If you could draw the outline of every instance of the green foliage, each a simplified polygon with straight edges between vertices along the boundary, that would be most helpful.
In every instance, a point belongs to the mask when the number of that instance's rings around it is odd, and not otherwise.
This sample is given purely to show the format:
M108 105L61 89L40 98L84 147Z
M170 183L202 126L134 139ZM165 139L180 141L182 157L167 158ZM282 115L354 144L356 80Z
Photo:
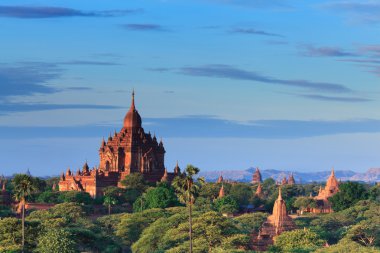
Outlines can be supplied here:
M129 190L133 189L141 193L145 191L148 186L147 182L144 179L143 175L140 173L132 173L128 175L121 181L121 183L125 188L125 189Z
M5 218L0 220L0 245L3 246L17 246L15 245L21 246L21 221L15 218Z
M126 214L122 216L119 225L117 226L116 235L120 237L123 241L124 245L129 247L138 240L143 230L156 220L160 218L168 215L167 211L160 209L149 209L142 212L130 214Z
M63 229L51 229L49 230L48 230L44 233L38 238L37 252L44 253L60 252L61 253L72 253L79 252L76 248L76 246L75 241L71 239L70 233L69 233Z
M245 206L249 204L249 200L252 198L253 194L253 192L250 186L246 184L240 183L236 184L233 184L229 193L230 197L231 196L237 201L238 207L243 206Z
M0 218L5 217L9 217L13 215L13 213L10 207L6 206L0 205Z
M355 182L344 182L346 183L342 183L339 187L339 192L337 193L333 196L329 198L330 203L331 202L333 210L336 211L340 211L350 207L354 205L359 201L362 200L367 199L368 195L368 193L364 186L362 184Z
M367 219L369 220L364 220L353 226L348 230L346 237L364 246L375 246L380 247L380 217L375 217L377 218Z
M208 198L204 197L198 197L195 202L194 206L194 210L196 211L200 211L205 212L214 211L215 208L214 207L212 200Z
M199 196L205 198L209 198L207 199L213 200L217 198L219 193L220 187L221 189L221 184L209 183L202 185L201 190L200 188ZM230 184L224 184L225 192L229 192L230 186Z
M61 192L58 197L58 202L62 203L63 202L73 202L81 204L91 204L93 203L93 199L91 198L90 194L86 192L76 191L64 191L66 192Z
M378 249L370 247L366 247L362 246L359 244L348 239L343 239L337 244L329 246L331 247L321 248L313 252L316 253L349 253L353 252L360 253L379 253L380 249Z
M22 237L21 224L21 220L14 218L5 218L0 220L0 252L12 252L11 249L15 249L14 250L22 248ZM38 223L32 222L26 222L25 225L25 245L27 250L33 248L35 245L35 239L40 228L39 229Z
M216 199L214 202L215 209L222 213L234 213L238 210L239 206L237 201L236 200L233 196L224 196L224 197Z
M221 214L214 212L206 212L208 213L203 213L194 218L193 228L194 234L194 252L213 252L213 250L227 249L232 252L231 248L238 249L248 249L249 240L247 240L247 234L241 233L233 220L222 216ZM166 252L188 252L189 242L188 226L186 220L184 222L167 230L163 236L159 244L159 249L160 249Z
M100 228L108 234L115 234L118 226L121 221L121 218L125 215L123 214L111 214L113 215L99 217L96 221L96 225L100 226Z
M371 188L369 192L369 199L375 201L380 202L380 184L377 184Z
M366 201L359 201L356 205L342 211L328 214L326 215L320 215L312 219L310 223L310 228L314 231L318 233L323 239L328 241L329 244L335 244L344 237L351 227L359 222L366 220L372 220L376 225L379 216L380 210L380 206L376 202Z
M147 209L156 208L165 208L174 206L179 204L175 193L173 188L168 186L164 187L160 186L162 187L154 187L148 189L146 193L145 193L140 197L136 200L133 206L135 212Z
M165 233L170 229L176 228L180 224L187 221L188 217L185 212L181 212L183 213L178 213L173 215L169 217L164 217L160 218L149 226L149 227L144 230L137 242L133 244L132 249L133 252L145 253L158 252L162 251L163 252L165 248L170 248L170 246L166 245L162 238Z
M235 225L240 232L246 234L250 234L254 231L258 232L259 229L268 216L268 215L269 214L257 212L259 213L254 213L244 214L233 218Z
M61 192L45 191L38 195L36 199L36 202L41 203L60 203L59 196L63 193Z
M303 197L301 196L296 198L294 204L293 203L294 207L301 209L302 210L303 210L307 208L315 208L316 206L316 202L313 198L307 197Z
M324 244L324 240L321 239L318 234L307 229L296 229L298 230L288 231L282 233L274 239L274 246L278 248L282 252L312 252Z

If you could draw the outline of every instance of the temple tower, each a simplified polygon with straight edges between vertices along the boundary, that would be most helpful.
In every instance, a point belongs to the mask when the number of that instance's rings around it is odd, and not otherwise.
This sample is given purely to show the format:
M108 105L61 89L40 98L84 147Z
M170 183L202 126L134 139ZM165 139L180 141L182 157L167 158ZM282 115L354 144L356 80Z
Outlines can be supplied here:
M295 184L295 180L293 174L292 172L288 178L288 185L294 185Z
M291 217L287 215L286 204L282 198L281 191L281 187L279 187L279 192L278 197L274 204L273 211L272 215L270 215L261 227L259 233L253 233L252 235L253 245L253 249L257 251L265 251L269 245L273 244L273 238L278 235L279 235L283 232L292 230L296 228L296 227Z
M253 175L252 180L252 184L254 184L262 182L262 178L259 168L256 168L256 170L254 174Z
M222 186L220 189L219 193L218 198L221 198L225 196L224 187L223 183Z
M329 213L333 211L331 205L331 203L327 199L339 192L339 183L336 177L335 176L334 168L333 168L329 177L327 180L325 188L320 187L318 194L315 198L317 202L317 207L312 210L312 212L317 213Z

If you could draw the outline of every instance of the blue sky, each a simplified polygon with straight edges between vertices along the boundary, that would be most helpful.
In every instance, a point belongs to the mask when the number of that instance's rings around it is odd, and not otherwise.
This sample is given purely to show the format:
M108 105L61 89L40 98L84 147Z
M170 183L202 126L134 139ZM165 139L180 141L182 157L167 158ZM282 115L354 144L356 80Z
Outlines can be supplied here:
M358 1L236 0L157 0L102 1L98 0L32 1L2 0L0 6L0 154L0 174L8 175L28 169L35 175L55 175L69 167L76 170L86 159L92 167L98 163L98 147L103 136L121 128L123 117L130 104L131 89L136 89L136 105L143 118L143 128L163 138L166 149L166 165L170 170L178 159L182 167L191 162L203 170L224 169L243 169L253 166L269 169L300 170L305 171L327 170L331 168L361 171L380 166L379 146L380 134L380 2L367 0Z

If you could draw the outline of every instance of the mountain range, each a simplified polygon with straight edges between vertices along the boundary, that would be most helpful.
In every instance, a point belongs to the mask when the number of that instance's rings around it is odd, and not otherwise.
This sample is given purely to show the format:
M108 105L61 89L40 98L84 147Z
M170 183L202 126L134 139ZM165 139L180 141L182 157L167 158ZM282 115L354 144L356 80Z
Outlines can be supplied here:
M331 171L324 171L306 172L292 171L276 170L272 169L270 170L260 170L263 181L267 178L272 178L277 181L281 181L284 177L288 177L292 172L295 179L296 183L323 182L325 182L331 173ZM213 182L217 180L220 175L222 175L224 179L241 182L249 182L252 180L252 176L256 169L251 167L245 170L225 170L203 171L200 172L200 176L205 177L206 181ZM342 181L352 181L375 182L380 182L380 168L372 168L363 173L360 173L349 170L339 170L335 171L335 174L338 179Z

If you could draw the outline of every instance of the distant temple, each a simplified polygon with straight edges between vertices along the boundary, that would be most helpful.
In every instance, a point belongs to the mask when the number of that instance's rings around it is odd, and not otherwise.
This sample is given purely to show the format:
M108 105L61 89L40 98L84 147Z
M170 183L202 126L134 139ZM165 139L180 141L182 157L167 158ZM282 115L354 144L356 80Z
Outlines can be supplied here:
M256 184L262 182L262 178L259 168L256 168L256 170L254 174L253 175L252 180L252 184Z
M287 215L286 204L281 195L281 187L279 187L279 194L277 199L274 204L273 212L262 225L258 233L252 233L253 249L256 251L263 251L267 250L268 246L273 244L273 238L278 235L286 231L294 230L296 227L291 217Z
M0 205L4 205L7 206L11 204L11 197L10 192L6 190L6 186L7 180L3 177L1 178L0 179Z
M224 181L224 179L222 175L220 175L217 180L217 183L223 183Z
M142 127L142 121L140 116L135 107L134 94L133 91L131 106L124 119L123 126L119 133L116 132L108 138L107 143L103 138L99 151L100 163L98 168L90 169L86 161L81 171L80 169L75 173L68 169L66 174L62 173L59 184L59 191L68 191L72 190L88 192L93 198L103 194L103 188L110 186L117 186L121 187L121 181L128 175L132 173L141 173L145 180L152 182L165 181L171 181L180 170L177 162L174 173L168 173L165 168L164 161L165 150L162 141L158 143L156 137L152 137L150 133L146 133Z
M288 184L289 185L294 185L295 184L295 180L293 174L294 173L291 173L287 181Z
M333 211L331 205L332 204L328 201L328 197L329 198L336 194L339 190L339 183L335 176L335 173L333 168L328 179L327 180L325 188L320 187L318 195L314 198L316 201L317 207L312 209L313 214L314 213L330 213Z
M293 174L294 173L291 173L288 178L285 175L283 178L280 182L277 182L278 185L293 185L295 184L295 180Z

